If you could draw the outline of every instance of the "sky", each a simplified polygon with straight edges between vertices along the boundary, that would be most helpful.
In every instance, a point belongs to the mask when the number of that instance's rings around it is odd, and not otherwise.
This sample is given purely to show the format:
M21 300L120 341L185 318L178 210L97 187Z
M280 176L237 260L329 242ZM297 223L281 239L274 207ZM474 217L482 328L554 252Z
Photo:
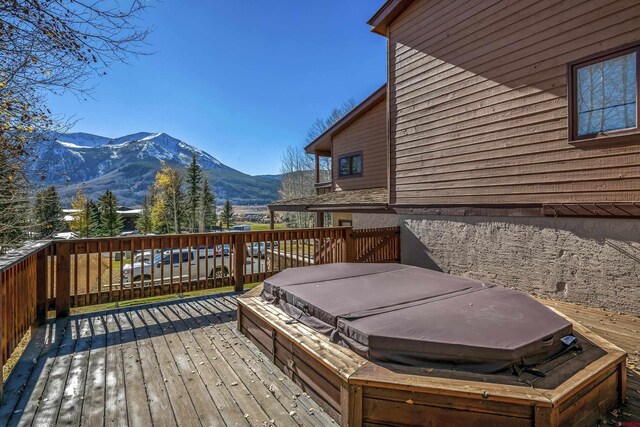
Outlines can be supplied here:
M154 3L140 24L152 28L147 49L154 54L129 59L129 64L114 64L106 76L90 81L96 85L89 98L80 98L74 94L50 97L51 111L78 120L70 131L116 137L141 131L163 132L203 149L227 165L252 175L279 173L281 153L290 145L304 146L307 130L316 119L327 116L333 108L351 97L359 103L386 81L386 38L370 32L366 22L385 1L381 0L214 0L162 0Z

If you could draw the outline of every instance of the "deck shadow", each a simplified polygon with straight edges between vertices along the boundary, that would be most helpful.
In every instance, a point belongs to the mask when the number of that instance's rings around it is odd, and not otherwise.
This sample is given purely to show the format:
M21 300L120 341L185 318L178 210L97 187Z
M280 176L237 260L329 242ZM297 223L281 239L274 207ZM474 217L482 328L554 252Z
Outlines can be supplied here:
M103 340L105 349L112 346L118 346L135 341L142 335L147 339L163 336L169 336L192 329L184 322L173 322L163 314L162 310L172 310L175 314L186 315L202 328L210 326L216 326L236 321L236 307L223 299L227 297L235 297L238 293L225 293L208 296L201 296L162 302L74 315L59 319L49 319L46 324L32 331L32 337L11 373L6 380L4 390L4 401L0 407L0 426L11 426L20 424L21 415L27 411L34 401L33 393L37 391L37 386L48 364L57 358L73 354L81 354L76 348L91 349L93 340ZM63 345L69 333L80 331L82 321L88 321L89 335L80 338L75 337ZM114 322L117 331L109 333L106 326L108 321ZM129 333L124 334L124 329L118 314L123 315L127 322L126 329ZM141 326L136 326L131 318L133 314L143 321ZM201 315L195 316L185 310L183 305L187 305ZM105 332L96 332L95 323L101 323ZM119 340L108 340L108 336L115 333L119 334ZM153 326L147 323L142 312L153 320ZM214 312L204 304L206 302L216 308Z

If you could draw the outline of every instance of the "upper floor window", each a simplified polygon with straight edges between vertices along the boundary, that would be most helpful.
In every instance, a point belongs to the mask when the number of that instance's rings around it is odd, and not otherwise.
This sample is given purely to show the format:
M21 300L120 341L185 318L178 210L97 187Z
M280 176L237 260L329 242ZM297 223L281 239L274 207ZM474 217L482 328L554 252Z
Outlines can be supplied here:
M359 154L353 154L339 158L339 176L343 177L350 176L358 176L362 174L362 154L358 153Z
M590 138L595 138L623 131L638 130L638 111L637 107L638 89L638 47L573 64L571 68L570 104L572 109L571 120L571 137L575 140Z

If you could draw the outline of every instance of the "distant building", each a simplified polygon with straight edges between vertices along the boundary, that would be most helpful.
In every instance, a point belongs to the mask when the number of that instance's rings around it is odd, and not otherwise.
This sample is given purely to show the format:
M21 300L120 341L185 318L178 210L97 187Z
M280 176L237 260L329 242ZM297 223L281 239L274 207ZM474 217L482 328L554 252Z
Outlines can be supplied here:
M124 206L119 206L117 212L117 213L121 215L123 219L123 231L135 231L136 227L136 222L143 210ZM64 221L68 223L74 220L77 214L81 213L81 210L75 209L63 209L64 217Z

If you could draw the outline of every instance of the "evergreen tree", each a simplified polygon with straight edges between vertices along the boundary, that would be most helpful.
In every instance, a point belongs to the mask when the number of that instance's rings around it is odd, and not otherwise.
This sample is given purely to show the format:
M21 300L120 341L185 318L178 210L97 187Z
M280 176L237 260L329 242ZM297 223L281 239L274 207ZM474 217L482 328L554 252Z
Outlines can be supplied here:
M9 159L2 147L2 139L0 136L0 255L13 248L20 247L27 236L29 225L29 217L24 214L29 212L31 208L31 197L29 185L22 172L22 165L13 159Z
M234 215L233 208L229 200L227 199L224 204L220 216L221 223L228 229L233 225L234 219L233 220Z
M187 169L186 176L186 224L188 232L195 232L198 226L198 212L200 205L201 192L202 170L196 159L196 155L192 155L192 160Z
M143 201L142 207L142 211L140 216L136 222L136 227L139 232L145 234L152 232L151 206L149 201L149 197L145 195Z
M95 237L100 235L101 224L100 217L100 211L98 206L93 200L89 200L87 210L89 212L90 222L89 232L88 237Z
M36 195L34 210L34 223L35 229L40 238L44 238L49 237L64 229L64 216L57 191L54 186L50 186L39 192Z
M198 216L198 227L200 232L206 232L216 225L217 221L217 216L216 201L214 193L211 190L209 186L208 179L204 177L201 192Z
M108 189L98 200L98 207L100 215L100 220L99 235L105 237L111 237L116 236L122 232L123 228L123 220L120 214L117 212L118 204L116 196Z

